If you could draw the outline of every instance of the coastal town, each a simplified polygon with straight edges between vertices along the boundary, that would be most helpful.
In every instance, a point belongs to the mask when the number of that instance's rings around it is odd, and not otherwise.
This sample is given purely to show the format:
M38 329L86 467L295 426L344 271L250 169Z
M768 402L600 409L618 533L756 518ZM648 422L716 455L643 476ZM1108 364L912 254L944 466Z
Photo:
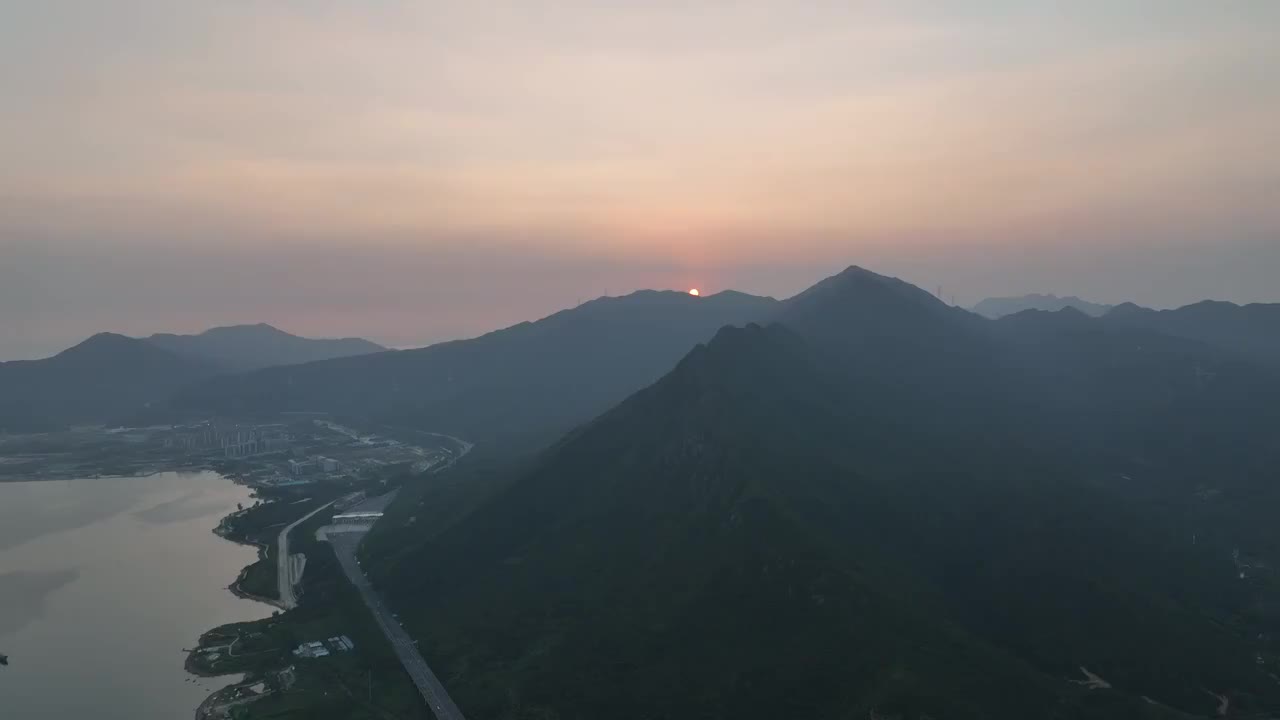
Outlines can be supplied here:
M338 482L385 472L389 469L405 467L423 473L451 460L450 448L463 446L447 436L383 428L365 433L322 417L301 417L271 422L213 419L185 425L156 425L145 427L76 426L61 432L10 435L0 434L0 481L142 475L169 470L212 468L255 487L287 487Z

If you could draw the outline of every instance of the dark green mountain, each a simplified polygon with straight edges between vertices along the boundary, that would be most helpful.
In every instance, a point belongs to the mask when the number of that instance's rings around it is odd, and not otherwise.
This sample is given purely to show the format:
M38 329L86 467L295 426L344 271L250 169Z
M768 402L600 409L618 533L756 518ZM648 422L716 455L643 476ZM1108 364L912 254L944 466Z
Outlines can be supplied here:
M1027 310L1059 311L1068 308L1073 308L1093 317L1099 317L1111 310L1113 306L1087 301L1075 296L1062 297L1050 294L1031 294L1023 296L985 298L972 308L973 312L991 319L995 319Z
M1280 710L1273 635L1280 627L1269 564L1280 559L1272 527L1280 390L1276 376L1198 342L1110 325L1075 312L1021 314L996 323L950 308L908 284L853 268L784 303L777 324L724 330L689 354L668 375L554 445L490 498L437 526L419 521L394 549L373 539L376 577L458 702L472 718L1104 718L1212 716L1224 695L1241 715ZM1090 690L1083 667L1111 685Z
M312 339L293 335L266 324L255 324L212 328L196 335L156 334L146 338L148 342L175 353L193 356L231 372L247 371L273 366L298 364L334 358L361 355L385 351L384 347L360 338Z
M451 342L416 350L382 353L265 370L238 376L219 378L180 395L174 403L179 407L230 414L265 413L283 411L325 411L383 421L407 423L488 443L496 439L533 444L552 440L660 377L697 343L709 339L718 328L767 316L777 301L731 292L699 298L676 292L641 291L624 297L598 299L534 322L526 322L473 339Z
M71 424L104 422L121 419L152 403L164 400L181 386L213 375L218 369L199 359L173 353L144 341L110 333L101 333L48 359L0 363L0 430L11 432L40 431L60 428Z
M1251 304L1242 306L1223 301L1204 301L1176 309L1156 311L1127 303L1116 307L1105 316L1107 321L1120 325L1147 329L1169 335L1196 340L1211 344L1274 366L1280 366L1280 304Z

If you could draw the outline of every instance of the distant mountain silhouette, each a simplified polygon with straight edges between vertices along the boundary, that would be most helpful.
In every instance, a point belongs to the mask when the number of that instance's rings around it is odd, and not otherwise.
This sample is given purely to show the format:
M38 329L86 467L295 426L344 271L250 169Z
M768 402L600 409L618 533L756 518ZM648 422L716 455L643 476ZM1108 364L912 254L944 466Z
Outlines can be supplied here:
M1275 365L1280 364L1280 304L1252 304L1241 306L1233 303L1220 301L1203 301L1172 310L1152 310L1128 303L1117 306L1104 317L1107 321L1132 327L1137 327L1212 344L1255 360Z
M718 328L766 317L777 304L775 300L730 291L700 298L678 292L641 291L622 297L600 298L534 322L525 322L475 338L417 349L343 358L219 378L179 394L175 407L228 414L271 413L281 411L323 411L412 424L477 440L503 437L533 444L552 440L571 427L599 413L660 376L694 345L711 337Z
M100 333L52 357L39 360L0 363L0 431L17 432L55 429L71 424L101 422L120 418L153 402L165 399L178 388L193 381L214 375L219 369L204 360L174 353L147 342L111 333Z
M1280 690L1257 659L1275 616L1261 607L1269 579L1242 583L1231 551L1275 552L1273 522L1280 378L1216 347L1088 317L1079 311L1029 311L993 322L948 306L903 282L852 267L777 307L777 323L724 329L691 351L664 377L563 438L488 499L444 526L411 522L365 561L457 702L473 717L583 718L726 717L1170 718L1213 715L1218 702L1205 688L1230 697L1233 712L1264 715L1280 708ZM1082 667L1111 683L1106 691L1086 688Z
M229 371L245 371L280 365L288 365L386 351L384 347L363 339L355 338L329 339L311 339L293 335L266 324L256 324L212 328L196 335L156 334L144 339L155 345L176 353L198 357Z
M850 266L838 274L825 279L786 301L779 319L785 324L799 328L815 328L822 326L840 333L863 333L876 328L889 330L897 336L904 323L918 321L930 325L963 318L969 314L947 305L931 294L900 279L883 276L857 266Z
M857 352L858 361L877 365L881 362L934 363L939 353L948 353L953 366L970 349L975 330L983 324L982 319L962 309L948 305L926 291L896 278L886 277L856 266L852 266L785 301L775 319L782 324L812 338ZM873 348L878 351L874 354L866 351Z
M1025 296L986 298L973 307L974 312L990 319L995 319L1027 310L1055 311L1070 307L1094 317L1102 316L1110 310L1111 306L1087 301L1075 296L1060 297L1052 294L1030 294Z

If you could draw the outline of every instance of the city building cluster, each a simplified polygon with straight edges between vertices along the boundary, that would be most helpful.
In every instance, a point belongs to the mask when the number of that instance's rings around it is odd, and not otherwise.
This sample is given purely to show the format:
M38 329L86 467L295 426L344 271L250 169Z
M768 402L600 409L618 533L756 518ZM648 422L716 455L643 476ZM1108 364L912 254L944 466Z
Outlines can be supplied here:
M223 425L212 421L200 425L175 428L173 434L164 441L166 446L193 452L219 450L225 458L243 458L268 453L283 451L289 447L290 441L283 424L259 425Z

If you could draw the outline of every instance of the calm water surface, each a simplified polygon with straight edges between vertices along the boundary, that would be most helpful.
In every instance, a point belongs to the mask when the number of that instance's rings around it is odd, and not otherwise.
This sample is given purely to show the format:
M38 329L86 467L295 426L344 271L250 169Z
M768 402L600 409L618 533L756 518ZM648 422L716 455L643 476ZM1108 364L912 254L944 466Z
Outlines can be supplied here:
M214 473L166 473L144 478L111 478L0 484L0 652L10 655L10 667L0 667L0 718L31 720L189 720L196 706L211 692L229 683L229 679L196 679L183 671L184 648L193 647L201 633L219 624L269 616L271 607L234 597L226 588L243 566L255 561L255 550L220 539L211 532L222 516L249 500L249 491Z

